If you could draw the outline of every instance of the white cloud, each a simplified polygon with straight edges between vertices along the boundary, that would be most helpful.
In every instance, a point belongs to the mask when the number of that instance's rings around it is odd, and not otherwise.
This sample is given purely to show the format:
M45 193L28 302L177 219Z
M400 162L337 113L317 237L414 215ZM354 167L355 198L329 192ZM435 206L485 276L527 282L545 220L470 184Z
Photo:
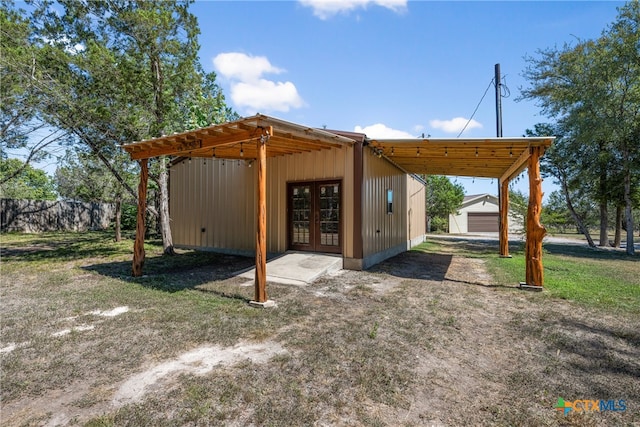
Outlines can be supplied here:
M247 108L257 112L265 110L270 110L282 112L287 112L292 108L299 108L305 105L301 97L300 97L294 84L290 82L275 82L264 79L260 79L256 81L234 83L231 87L231 97L234 103L240 107Z
M278 74L286 71L272 65L266 57L262 56L252 56L237 52L220 53L212 60L217 71L224 77L241 81L253 81L259 79L263 74L268 73Z
M265 56L253 56L238 52L219 53L213 60L214 67L219 74L230 81L230 93L232 102L239 108L247 111L251 114L261 111L270 111L287 112L292 108L299 108L303 106L304 102L293 83L288 81L284 82L270 80L263 78L263 74L279 74L286 71L273 65Z
M359 8L365 9L368 5L372 4L384 7L398 13L405 11L407 4L407 0L298 0L303 6L312 7L314 15L323 20L327 19L340 13L347 13Z
M390 128L383 124L380 123L364 127L359 126L355 126L354 132L363 133L367 135L367 137L375 139L398 139L415 138L415 136L407 132Z
M431 120L429 123L431 127L441 130L448 133L458 133L462 131L467 124L465 131L467 131L476 128L483 128L482 124L472 119L471 120L461 117L457 117L450 120Z

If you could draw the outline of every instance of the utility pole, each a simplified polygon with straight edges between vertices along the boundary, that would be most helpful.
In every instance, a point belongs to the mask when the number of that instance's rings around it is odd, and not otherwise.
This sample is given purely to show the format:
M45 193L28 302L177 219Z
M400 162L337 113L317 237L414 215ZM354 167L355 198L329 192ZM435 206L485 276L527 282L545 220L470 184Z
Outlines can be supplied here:
M502 125L502 121L501 90L501 82L500 63L495 64L495 75L494 79L495 83L496 110L496 127L497 137L503 137Z
M499 235L500 257L510 257L508 246L508 207L509 201L508 186L508 182L502 182L498 178L498 183L499 219ZM500 63L495 64L495 75L494 79L495 85L496 109L496 134L499 139L503 136L502 122L501 89L501 80Z

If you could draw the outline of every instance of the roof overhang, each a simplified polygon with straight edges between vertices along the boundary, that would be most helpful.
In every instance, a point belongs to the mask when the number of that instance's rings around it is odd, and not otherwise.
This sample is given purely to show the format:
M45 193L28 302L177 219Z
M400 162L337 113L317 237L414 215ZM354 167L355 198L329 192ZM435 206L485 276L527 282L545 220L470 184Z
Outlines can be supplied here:
M407 172L417 174L497 178L501 181L510 181L522 172L527 166L527 162L531 154L530 147L542 147L543 151L551 145L556 137L500 137L498 138L472 138L382 139L370 139L369 144L380 156L384 156Z
M137 160L162 156L215 157L229 159L255 159L257 154L256 141L268 130L272 131L267 144L267 156L272 157L282 155L293 154L349 146L355 143L353 139L327 131L300 125L263 115L257 115L235 121L133 143L121 146L130 156L133 160Z

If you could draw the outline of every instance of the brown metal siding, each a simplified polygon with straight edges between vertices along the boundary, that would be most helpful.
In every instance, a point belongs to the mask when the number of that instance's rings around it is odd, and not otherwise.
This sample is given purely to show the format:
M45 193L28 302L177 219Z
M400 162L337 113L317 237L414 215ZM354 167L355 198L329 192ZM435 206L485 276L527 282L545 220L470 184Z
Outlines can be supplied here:
M499 213L488 213L468 212L468 232L499 232Z
M170 196L171 227L175 244L181 246L209 248L225 248L243 251L250 251L254 249L255 233L255 182L253 169L247 167L244 162L194 158L190 163L186 160L180 164L173 165L171 169ZM227 186L222 183L232 183Z
M425 186L422 182L410 175L407 175L407 188L408 206L409 208L407 213L408 219L408 228L407 232L409 240L424 235L426 232L426 190Z
M255 251L256 215L256 180L255 167L251 168L243 161L212 159L199 159L193 158L190 164L187 160L171 167L170 193L171 225L175 244L179 246L207 248L219 248L248 252ZM353 148L343 148L269 158L267 162L267 251L272 252L283 252L287 249L286 196L286 182L312 180L341 179L343 187L343 254L348 257L352 255L353 237L351 232L353 225L353 177L351 167L353 163Z
M371 150L365 149L363 155L363 216L362 220L363 234L363 253L364 257L392 248L401 244L406 244L407 238L407 179L405 174L387 160L375 156ZM393 213L388 215L386 208L387 189L393 189Z

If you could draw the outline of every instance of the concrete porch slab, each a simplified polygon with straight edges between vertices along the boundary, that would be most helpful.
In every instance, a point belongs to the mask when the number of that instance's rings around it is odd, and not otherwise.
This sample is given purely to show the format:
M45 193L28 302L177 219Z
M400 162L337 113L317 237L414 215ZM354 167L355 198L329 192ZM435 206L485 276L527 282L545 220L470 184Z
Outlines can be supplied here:
M267 281L284 284L305 285L311 283L323 275L335 271L342 269L343 265L342 255L327 254L303 252L286 252L286 253L267 262ZM240 274L239 277L250 279L252 284L255 277L255 267L249 270Z

